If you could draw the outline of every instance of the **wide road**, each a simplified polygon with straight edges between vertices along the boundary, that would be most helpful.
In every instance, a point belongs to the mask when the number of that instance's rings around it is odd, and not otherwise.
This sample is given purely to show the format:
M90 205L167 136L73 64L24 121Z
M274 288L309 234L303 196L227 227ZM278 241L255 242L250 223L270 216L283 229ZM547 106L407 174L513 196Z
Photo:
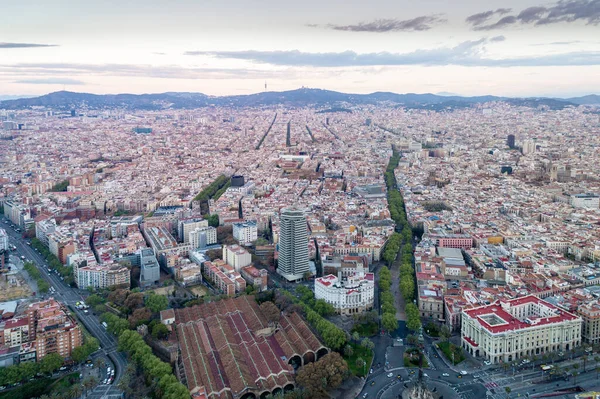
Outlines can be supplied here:
M43 277L56 291L52 296L59 301L65 303L76 315L81 322L91 334L99 340L102 352L106 355L112 364L106 364L114 368L115 372L115 378L112 385L100 385L87 397L98 398L120 397L121 392L116 386L127 366L127 360L124 354L117 351L117 340L113 335L108 333L101 324L97 316L90 313L86 314L81 310L77 309L75 305L77 301L83 301L85 291L76 289L71 287L62 280L56 273L48 272L48 265L43 257L27 244L26 240L22 238L21 234L15 231L10 224L5 223L8 219L2 216L0 225L8 234L10 244L14 245L19 256L23 256L28 260L33 261L40 271Z
M440 351L435 348L434 340L425 336L425 355L429 366L424 369L424 380L430 388L436 387L444 397L471 399L503 399L507 397L506 387L511 388L511 397L523 397L540 395L575 386L580 386L587 390L598 390L600 386L596 370L597 365L591 355L587 363L587 372L583 373L582 359L578 358L572 359L566 358L552 363L564 370L576 363L580 365L578 378L570 377L568 381L562 380L550 382L544 380L544 374L540 368L541 361L520 366L518 370L504 370L497 365L483 366L477 369L469 368L466 375L462 375L458 370L464 367L450 367L448 362L442 359ZM403 384L417 381L418 369L404 367L402 360L403 347L391 347L392 341L387 335L372 338L376 345L376 350L372 374L368 375L365 386L358 397L385 399L393 397L403 390ZM575 396L566 394L559 397L572 398ZM386 348L383 356L381 348Z

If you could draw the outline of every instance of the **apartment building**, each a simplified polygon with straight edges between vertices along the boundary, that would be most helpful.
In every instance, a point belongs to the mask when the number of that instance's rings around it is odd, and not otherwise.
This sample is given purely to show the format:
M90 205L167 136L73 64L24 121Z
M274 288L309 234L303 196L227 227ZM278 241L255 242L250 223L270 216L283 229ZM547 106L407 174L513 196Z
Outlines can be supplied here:
M228 246L223 246L223 257L226 263L233 267L237 273L242 268L248 266L252 263L252 259L251 254L242 247L238 245L232 245Z
M503 362L510 362L516 359L528 356L537 355L553 351L567 351L581 344L582 322L581 318L532 295L509 300L499 300L489 305L463 310L462 317L461 340L463 349L477 357L482 357L494 363Z
M583 320L582 339L586 342L592 344L596 344L600 343L600 301L596 300L591 302L583 303L578 306L577 313Z
M8 251L9 247L9 241L8 236L5 230L1 228L0 229L0 251Z
M59 303L52 298L44 301L30 304L26 311L29 321L30 341L35 341L35 345L38 361L50 353L57 353L64 358L70 357L72 350L83 344L83 335L81 329L65 308Z
M232 224L233 228L233 237L242 245L248 245L253 242L257 240L257 221L245 221L247 222L235 223Z
M190 242L190 233L198 228L209 227L207 220L199 218L194 218L192 219L182 220L178 222L178 235L180 240L187 244Z
M253 285L259 291L264 291L268 289L268 274L267 270L263 269L258 269L251 265L240 269L240 274L246 281L248 285Z
M188 243L193 250L198 248L203 249L209 246L217 243L217 231L215 227L209 226L203 227L198 227L193 230L189 232L189 239Z
M27 316L15 318L0 323L0 347L5 346L9 348L19 346L24 343L29 341L29 320Z
M130 270L126 266L118 265L114 265L110 266L106 265L93 265L80 267L76 264L74 264L74 277L77 284L78 288L84 288L91 287L95 289L101 289L116 286L130 287Z
M160 267L157 259L152 248L143 248L138 251L137 256L140 260L140 285L143 287L150 286L158 283L160 279Z
M419 286L418 289L419 294L418 297L418 306L421 317L437 321L444 321L444 308L443 291L439 289L430 288L426 286Z
M177 268L175 271L177 280L179 280L183 286L190 286L200 284L202 281L202 275L201 268L198 264L194 263L190 263Z
M229 265L222 260L218 259L213 262L208 261L203 263L203 271L207 278L215 288L232 298L238 292L244 291L246 287L246 282L239 273L235 271L233 267Z
M36 238L41 242L47 247L49 247L49 242L48 235L54 233L56 229L56 221L53 219L45 219L35 223Z
M51 253L55 255L61 262L61 263L66 264L68 255L74 253L76 249L72 238L55 231L55 232L48 235L48 247Z

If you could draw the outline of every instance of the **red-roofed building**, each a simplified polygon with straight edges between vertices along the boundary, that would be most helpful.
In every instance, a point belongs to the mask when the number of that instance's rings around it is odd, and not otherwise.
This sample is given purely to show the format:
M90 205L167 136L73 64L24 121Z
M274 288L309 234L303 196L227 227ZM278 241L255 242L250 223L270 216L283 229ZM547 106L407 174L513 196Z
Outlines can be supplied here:
M463 310L461 335L462 339L462 347L474 356L482 357L494 363L501 362L510 362L519 358L560 350L567 351L581 344L581 337L582 319L539 298L530 295L510 300L498 300L489 305Z

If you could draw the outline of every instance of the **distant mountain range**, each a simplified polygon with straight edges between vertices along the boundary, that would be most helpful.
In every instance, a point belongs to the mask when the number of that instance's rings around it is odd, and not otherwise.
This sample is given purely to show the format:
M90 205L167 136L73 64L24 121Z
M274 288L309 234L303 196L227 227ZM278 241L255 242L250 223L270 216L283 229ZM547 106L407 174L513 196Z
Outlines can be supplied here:
M57 110L84 109L92 109L96 110L122 108L132 110L188 109L215 106L248 107L283 105L292 107L313 106L343 107L353 105L380 104L384 103L410 108L438 110L467 107L478 104L494 101L504 101L514 105L532 107L545 106L554 109L561 109L567 106L600 104L600 96L594 95L564 99L550 98L516 98L489 96L467 97L451 95L421 94L399 94L388 92L377 92L369 94L350 94L327 90L302 88L297 90L278 92L265 92L247 95L227 96L210 96L200 93L172 92L156 94L130 94L100 95L63 91L55 92L38 97L13 99L0 101L0 109L24 109L41 106Z

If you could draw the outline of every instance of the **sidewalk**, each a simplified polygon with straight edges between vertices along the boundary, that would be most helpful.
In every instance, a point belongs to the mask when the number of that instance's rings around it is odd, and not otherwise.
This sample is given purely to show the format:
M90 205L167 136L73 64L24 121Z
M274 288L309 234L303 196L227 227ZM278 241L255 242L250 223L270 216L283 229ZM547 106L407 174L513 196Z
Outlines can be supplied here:
M392 265L391 270L390 268L392 282L391 291L395 299L396 315L396 320L406 321L405 306L405 302L403 297L400 292L399 285L400 278L399 273L399 267L400 263L396 260Z

